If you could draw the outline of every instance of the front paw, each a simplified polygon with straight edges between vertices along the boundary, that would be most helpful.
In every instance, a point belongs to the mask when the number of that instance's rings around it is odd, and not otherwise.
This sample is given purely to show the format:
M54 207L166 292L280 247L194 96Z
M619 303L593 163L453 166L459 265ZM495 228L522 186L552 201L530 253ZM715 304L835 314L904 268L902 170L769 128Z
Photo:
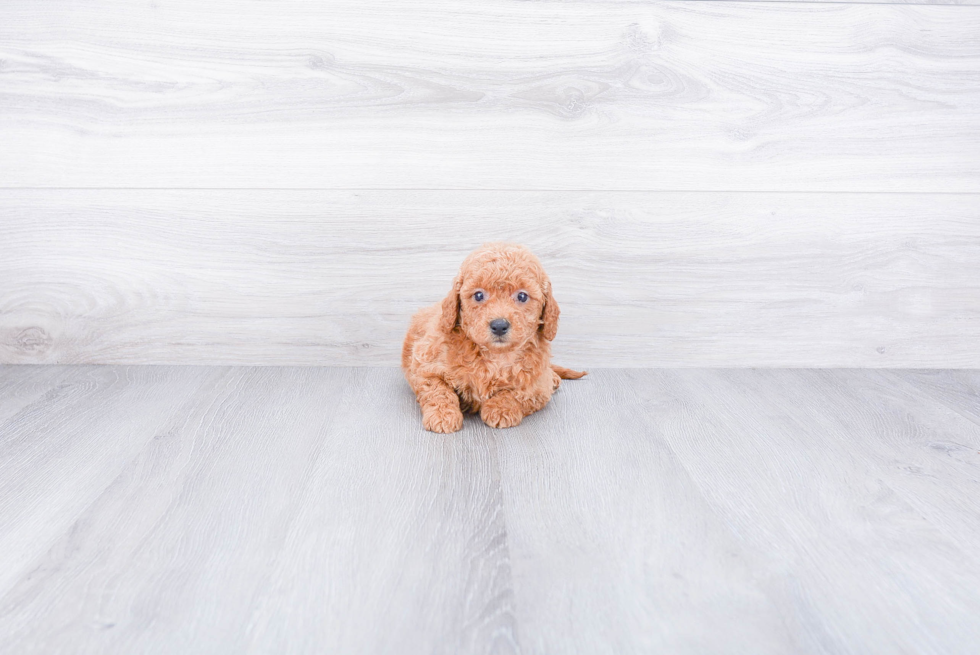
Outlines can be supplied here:
M450 433L458 431L462 428L463 422L463 414L458 408L446 406L428 406L423 408L423 427L429 431L439 433Z
M494 402L495 399L491 398L481 409L480 415L483 421L489 426L495 428L507 428L514 427L520 424L524 415L521 407L514 402Z

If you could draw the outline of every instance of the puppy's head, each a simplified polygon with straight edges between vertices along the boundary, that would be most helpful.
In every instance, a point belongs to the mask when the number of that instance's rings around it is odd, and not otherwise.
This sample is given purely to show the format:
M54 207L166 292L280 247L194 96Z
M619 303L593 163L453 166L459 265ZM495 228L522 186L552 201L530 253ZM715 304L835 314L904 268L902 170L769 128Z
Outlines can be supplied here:
M558 329L559 308L552 295L551 284L538 259L526 248L517 244L490 243L470 254L463 263L454 283L453 289L444 301L442 307L441 328L448 333L457 328L478 346L497 351L503 351L524 345L540 331L547 340L554 340Z

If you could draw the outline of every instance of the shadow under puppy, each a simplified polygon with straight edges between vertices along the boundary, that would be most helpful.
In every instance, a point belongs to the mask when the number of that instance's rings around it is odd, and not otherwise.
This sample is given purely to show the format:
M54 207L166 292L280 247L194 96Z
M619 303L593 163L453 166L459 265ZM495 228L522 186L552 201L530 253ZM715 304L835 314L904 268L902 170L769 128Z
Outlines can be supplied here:
M412 319L402 350L402 367L422 409L423 425L429 431L447 433L459 430L463 424L463 412L478 412L487 425L497 428L518 426L524 417L544 407L563 379L578 379L586 374L550 364L550 342L557 335L559 308L552 294L551 283L538 259L526 248L516 244L490 243L471 253L463 262L450 293L441 303L420 310Z

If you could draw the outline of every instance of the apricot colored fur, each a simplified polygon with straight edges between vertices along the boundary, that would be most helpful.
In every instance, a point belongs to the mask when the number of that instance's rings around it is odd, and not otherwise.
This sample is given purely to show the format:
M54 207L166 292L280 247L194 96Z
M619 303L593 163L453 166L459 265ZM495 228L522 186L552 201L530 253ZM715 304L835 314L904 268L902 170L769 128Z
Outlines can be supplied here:
M479 413L486 424L497 429L517 426L524 417L544 407L563 379L577 379L586 374L550 364L550 341L556 337L560 311L552 293L551 283L539 261L527 248L514 244L490 243L471 253L464 261L448 296L440 303L420 310L412 319L402 350L402 367L422 409L423 426L430 431L448 433L462 429L463 412ZM502 318L512 326L503 338L491 334L490 322ZM528 301L521 303L518 294L522 291L528 295ZM483 291L484 299L478 302L473 295L478 291Z

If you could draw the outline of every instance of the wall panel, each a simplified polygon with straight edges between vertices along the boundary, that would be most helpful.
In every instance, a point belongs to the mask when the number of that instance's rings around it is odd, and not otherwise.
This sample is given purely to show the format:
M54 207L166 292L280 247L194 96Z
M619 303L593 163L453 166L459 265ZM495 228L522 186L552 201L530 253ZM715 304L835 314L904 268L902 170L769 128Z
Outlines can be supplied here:
M357 0L331 2L277 1L45 2L6 2L0 29L0 185L11 187L599 189L685 190L979 192L980 184L980 7L793 3L665 2L552 2L423 0L406 4Z
M827 366L980 367L980 197L975 195L456 191L342 191L9 190L0 192L0 363L147 363L396 365L403 332L413 311L443 298L464 255L483 241L506 239L526 243L538 253L553 279L563 315L555 350L559 362L572 366Z

